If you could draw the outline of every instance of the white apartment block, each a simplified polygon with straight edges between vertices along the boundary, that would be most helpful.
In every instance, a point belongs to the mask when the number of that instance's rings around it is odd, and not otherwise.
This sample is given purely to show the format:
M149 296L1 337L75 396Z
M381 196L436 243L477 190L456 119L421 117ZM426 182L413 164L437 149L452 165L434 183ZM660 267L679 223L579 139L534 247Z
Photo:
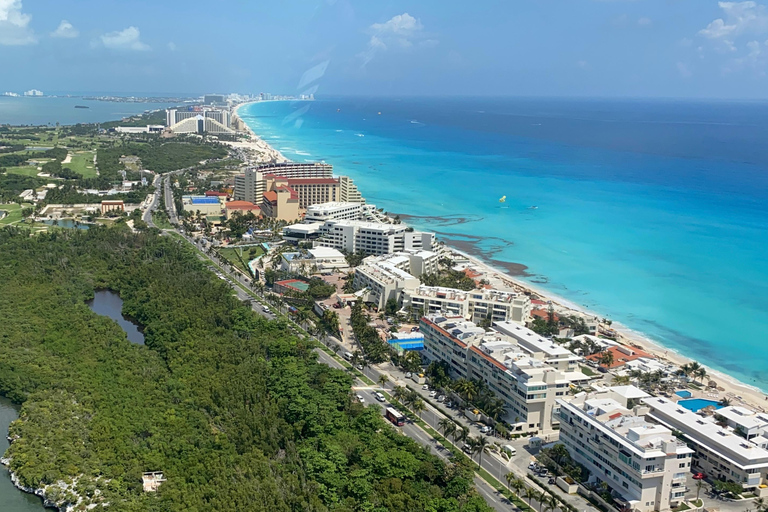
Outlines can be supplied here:
M307 206L304 223L324 222L330 220L359 220L370 221L378 218L375 205L366 204L358 202L329 202Z
M462 317L449 317L433 314L421 318L420 329L424 337L425 356L432 360L441 360L448 363L453 377L483 380L506 405L505 420L513 425L516 432L532 433L536 432L547 433L552 432L558 420L556 399L566 396L571 384L587 382L588 377L578 372L562 371L546 363L541 353L533 352L518 344L511 338L495 331L488 332Z
M408 250L398 253L379 256L369 256L363 260L363 264L355 268L355 275L354 284L356 289L360 290L364 289L362 299L366 302L376 304L379 309L391 298L400 302L402 293L418 286L420 282L418 278L425 271L434 272L438 264L438 254L429 251Z
M531 302L529 297L520 293L486 289L467 291L441 287L421 286L416 289L407 293L404 298L404 306L409 306L415 311L421 311L423 315L435 313L442 313L461 316L476 323L487 319L493 322L510 321L523 324L528 320L531 310Z
M279 163L260 165L254 169L264 175L271 174L280 177L292 179L297 178L333 178L333 169L332 165L323 163L308 163L285 162Z
M690 473L693 451L683 442L675 438L671 430L665 426L650 422L646 418L649 408L637 403L648 395L633 386L623 386L616 388L604 389L596 393L579 393L572 401L558 399L560 419L560 439L573 459L586 467L590 472L590 478L607 483L613 495L620 498L631 510L640 512L667 511L681 502L686 494L686 475Z
M321 228L321 237L317 240L317 245L334 248L343 251L353 253L358 251L373 255L390 254L408 249L425 250L431 250L434 242L434 233L409 231L407 227L402 225L350 220L330 220L325 222Z
M493 323L494 330L510 337L529 351L542 354L542 359L551 365L559 369L567 371L575 371L581 358L562 346L549 339L543 337L526 327L515 322L505 321Z
M705 473L711 478L739 483L746 489L762 497L768 496L768 488L760 488L759 485L768 483L768 436L765 431L768 424L768 416L742 407L725 407L715 411L715 416L703 416L686 409L667 398L651 397L643 400L644 404L650 408L649 416L661 424L681 432L695 449L694 467L696 471Z
M419 279L390 263L384 261L370 264L364 264L355 268L355 273L353 282L355 289L360 291L362 300L376 305L379 310L383 309L387 301L391 299L398 300L402 289L412 288L419 285Z

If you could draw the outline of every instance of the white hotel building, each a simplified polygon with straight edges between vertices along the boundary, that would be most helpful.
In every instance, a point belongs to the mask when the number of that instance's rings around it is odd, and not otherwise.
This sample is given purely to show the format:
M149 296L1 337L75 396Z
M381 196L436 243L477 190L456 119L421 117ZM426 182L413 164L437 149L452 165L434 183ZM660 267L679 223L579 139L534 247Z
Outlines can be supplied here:
M319 227L320 236L315 245L333 248L350 253L361 252L371 255L378 255L391 254L409 249L422 250L431 250L434 243L434 233L411 231L404 225L351 220L328 220ZM285 231L290 233L290 227Z
M361 292L361 297L365 302L374 304L381 310L389 299L394 299L400 302L401 294L406 291L416 288L420 282L418 277L424 273L431 273L436 271L438 263L438 255L430 251L416 250L406 250L395 254L378 256L369 256L363 260L363 264L355 268L354 287Z
M735 482L759 496L768 497L768 488L759 488L760 485L767 483L768 471L768 415L752 411L742 407L725 407L715 411L715 416L703 416L686 409L669 399L657 397L650 397L643 400L644 404L650 408L649 416L661 424L681 432L695 450L694 467L696 471L705 473L710 478Z
M502 418L512 424L516 433L551 433L558 422L556 399L567 395L571 384L583 383L589 380L587 376L577 372L564 371L546 361L543 353L531 350L517 343L511 338L495 331L487 332L473 323L465 321L462 317L447 317L433 314L421 318L420 329L424 337L425 356L432 360L441 360L448 363L453 377L482 380L506 404L506 415Z
M358 202L328 202L326 203L311 205L307 207L304 223L325 222L329 220L363 220L372 221L378 219L375 205L366 204Z
M571 402L559 398L560 437L572 458L590 471L590 476L608 484L614 496L620 496L633 511L645 512L670 510L683 500L687 491L686 479L691 470L693 451L683 442L674 437L670 428L646 420L649 408L639 402L648 395L633 386L622 386L603 390L596 393L579 393Z
M458 315L477 323L487 319L493 322L509 321L524 324L529 317L532 308L530 298L523 294L512 292L484 289L465 291L450 288L426 286L421 285L417 289L405 291L403 302L404 307L409 306L423 315L439 313L453 315Z

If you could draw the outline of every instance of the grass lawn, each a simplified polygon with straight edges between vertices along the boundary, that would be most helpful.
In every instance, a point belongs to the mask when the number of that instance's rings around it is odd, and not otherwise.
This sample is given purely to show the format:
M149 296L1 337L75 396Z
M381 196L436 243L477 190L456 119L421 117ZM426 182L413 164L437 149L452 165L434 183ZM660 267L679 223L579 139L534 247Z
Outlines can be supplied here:
M581 366L581 372L590 377L598 374L595 372L590 368L586 366Z
M18 222L22 219L21 213L21 209L32 205L26 203L21 206L15 203L11 204L0 204L0 209L8 213L7 215L0 220L0 225L9 225Z
M250 275L250 270L244 267L238 256L241 250L242 249L231 247L221 248L220 247L219 252L223 258L224 258L230 263L244 272ZM253 258L249 255L250 247L244 247L242 250L242 258L246 263ZM256 257L263 253L263 251L259 246L253 257Z
M29 166L22 166L18 167L7 167L7 174L16 174L34 177L36 177L38 172L37 167Z
M61 166L66 167L86 178L96 177L97 173L96 168L93 163L94 151L78 151L73 153L72 154L72 158L70 162Z

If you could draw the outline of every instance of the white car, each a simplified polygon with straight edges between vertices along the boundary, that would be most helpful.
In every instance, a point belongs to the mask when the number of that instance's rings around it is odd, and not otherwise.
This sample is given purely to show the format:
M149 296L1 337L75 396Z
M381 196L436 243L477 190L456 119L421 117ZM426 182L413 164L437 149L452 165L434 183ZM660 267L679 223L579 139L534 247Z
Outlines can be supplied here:
M444 396L446 395L440 395L437 397L437 401L440 403L444 402L446 397Z
M374 395L377 401L382 402L383 402L386 400L385 396L381 393L379 392L375 392Z
M356 396L357 400L361 403L363 403L365 402L364 397L360 394L356 394Z
M424 384L422 387L423 390L428 390L429 388L428 384Z
M437 391L433 390L431 392L430 390L429 397L433 398L437 395Z

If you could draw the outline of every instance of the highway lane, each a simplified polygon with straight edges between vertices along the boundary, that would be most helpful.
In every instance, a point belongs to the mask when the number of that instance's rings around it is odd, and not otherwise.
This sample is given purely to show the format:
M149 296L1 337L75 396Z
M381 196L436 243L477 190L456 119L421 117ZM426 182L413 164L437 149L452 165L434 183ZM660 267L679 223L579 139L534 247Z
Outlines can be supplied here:
M400 428L403 433L412 439L429 448L432 453L446 461L450 459L450 452L416 424L409 422ZM518 509L491 486L476 475L474 481L476 487L479 493L493 509L499 512L507 512ZM261 315L273 320L276 315L266 313L262 305L235 283L235 279L247 287L244 277L237 274L233 275L225 270L223 274L213 266L214 272L229 283L238 298L243 301L250 301L252 309ZM353 385L353 392L362 395L366 405L377 404L381 406L381 415L390 404L387 402L381 403L376 400L373 393L383 388L376 386L370 386L356 378ZM422 420L438 431L438 423L443 417L441 413L425 402L427 409L422 414ZM345 370L344 366L335 358L318 348L314 350L318 355L318 361L337 369ZM363 369L364 374L374 382L378 382L379 375L386 373L370 366ZM488 471L500 481L504 483L504 474L509 471L499 473L498 465L494 471ZM202 247L183 235L184 239L199 251L203 252ZM482 461L484 470L493 469L486 459L491 457L485 456ZM226 268L212 255L206 255L223 269Z

